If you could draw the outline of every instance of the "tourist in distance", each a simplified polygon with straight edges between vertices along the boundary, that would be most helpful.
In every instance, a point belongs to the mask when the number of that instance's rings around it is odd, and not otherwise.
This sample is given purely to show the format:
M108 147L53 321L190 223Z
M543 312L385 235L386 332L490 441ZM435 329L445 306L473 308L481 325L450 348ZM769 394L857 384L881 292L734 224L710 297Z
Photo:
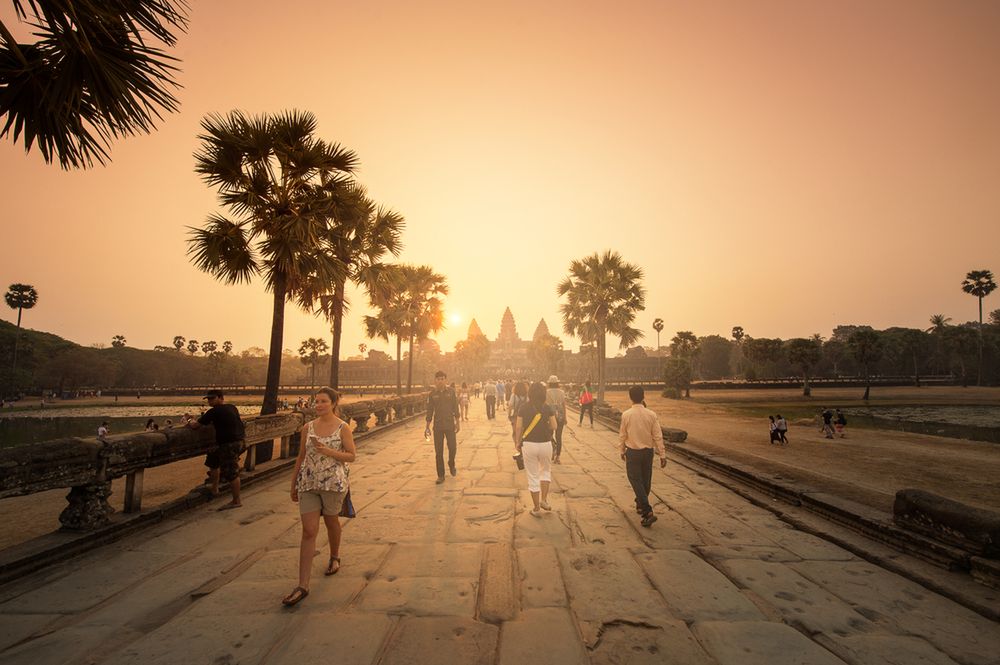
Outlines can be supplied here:
M773 445L780 442L780 437L775 417L773 415L769 415L769 428L770 444Z
M494 381L490 380L483 385L483 392L485 400L486 414L488 420L495 418L496 410L496 402L497 396L496 385Z
M779 413L776 417L776 431L783 446L788 444L787 436L788 426L787 420L782 417Z
M481 391L481 383L478 381L476 381L473 386L474 397L477 399L480 397Z
M509 412L509 405L513 392L513 386L514 382L508 379L504 383L504 390L507 407Z
M469 419L468 415L470 400L470 394L468 386L466 382L462 382L460 391L458 396L460 409L461 418L467 422Z
M220 480L229 483L232 496L231 502L219 508L219 511L241 507L239 458L245 447L245 428L238 411L235 406L224 403L224 395L222 390L208 390L204 397L207 401L210 408L197 419L191 419L186 422L187 427L194 429L207 425L214 425L217 449L207 453L204 464L209 470L212 496L218 495Z
M847 420L845 414L838 408L836 411L836 415L834 421L836 431L840 438L846 438L846 430Z
M579 425L582 426L585 413L589 413L590 422L592 429L594 426L594 397L591 388L590 382L586 380L584 387L581 391L578 401L580 407L579 420Z
M823 407L821 417L822 415L823 425L821 431L827 439L834 439L834 431L832 423L833 417L833 413L827 408Z
M155 422L153 418L150 418L146 421L145 426L145 431L150 432L148 431L153 431L154 429Z
M443 483L445 479L443 452L445 440L447 439L449 458L448 464L451 475L456 476L455 458L457 447L456 436L460 429L460 410L457 397L454 390L448 388L446 382L447 374L440 370L435 373L435 389L429 394L426 415L425 438L431 434L431 424L433 420L433 434L435 449L437 484Z
M515 446L518 453L522 455L529 490L533 503L531 514L536 517L540 516L540 510L552 510L547 500L551 478L552 438L557 423L554 411L546 402L546 389L543 383L537 382L528 387L527 402L520 406L515 421Z
M496 389L496 401L497 405L501 410L505 410L506 406L506 399L507 393L505 389L505 385L502 380L498 380L495 385Z
M661 426L656 414L644 406L644 389L640 386L633 386L628 390L632 406L622 414L619 436L621 458L625 461L627 476L635 494L636 509L641 518L641 525L648 528L657 520L648 499L651 490L653 450L660 456L660 468L666 467L666 458Z
M103 421L100 425L97 430L97 437L102 440L109 434L109 425L107 421Z
M559 380L557 375L551 375L548 380L548 387L546 393L546 403L552 408L556 418L557 425L553 433L553 464L561 464L560 457L562 449L562 436L566 421L566 414L565 393L559 386Z
M336 410L341 396L330 387L319 388L315 398L316 417L302 428L299 450L290 491L292 501L299 503L302 529L299 557L299 584L281 602L287 606L295 605L309 595L312 561L316 551L316 542L321 515L326 525L330 547L330 555L324 575L335 575L341 567L339 552L341 540L341 527L339 516L349 489L349 463L355 461L356 449L349 424L338 417Z
M517 441L516 436L516 419L520 406L527 402L528 388L526 382L520 381L513 385L508 415L511 426L512 439L516 445Z

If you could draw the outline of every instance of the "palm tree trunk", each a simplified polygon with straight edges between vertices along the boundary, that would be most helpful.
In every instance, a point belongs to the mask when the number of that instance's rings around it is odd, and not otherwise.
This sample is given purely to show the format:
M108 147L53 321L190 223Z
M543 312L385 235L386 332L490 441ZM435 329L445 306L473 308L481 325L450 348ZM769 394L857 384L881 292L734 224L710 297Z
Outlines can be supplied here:
M918 356L915 350L912 355L914 369L915 385L916 387L920 387L920 380L918 364Z
M338 281L334 288L334 298L332 304L332 325L331 364L329 386L335 389L339 388L339 353L342 335L345 286L344 281Z
M983 348L982 327L982 296L978 297L979 307L979 315L978 338L978 360L977 387L982 385Z
M865 365L865 371L866 389L864 393L863 400L867 402L869 400L871 383L870 385L870 375L869 370L867 365Z
M603 402L605 398L605 355L606 335L605 331L601 330L598 335L597 343L598 359L598 401Z
M803 387L803 396L810 397L811 395L811 388L809 384L809 376L807 371L803 371L804 382Z
M18 314L16 331L14 343L13 358L12 368L11 385L12 389L16 387L16 379L14 375L16 371L19 342L22 312L22 308L18 306Z
M401 335L397 335L397 348L396 363L397 369L396 373L397 393L398 396L402 396L401 373L401 349L402 339Z
M287 285L287 277L282 273L276 273L274 283L272 326L265 391L261 411L261 415L273 414L277 412L277 402L280 380L280 374L282 358L284 309ZM262 446L257 446L258 456Z
M413 348L414 336L412 333L409 337L409 351L408 366L407 389L407 394L411 394L412 392L413 357Z

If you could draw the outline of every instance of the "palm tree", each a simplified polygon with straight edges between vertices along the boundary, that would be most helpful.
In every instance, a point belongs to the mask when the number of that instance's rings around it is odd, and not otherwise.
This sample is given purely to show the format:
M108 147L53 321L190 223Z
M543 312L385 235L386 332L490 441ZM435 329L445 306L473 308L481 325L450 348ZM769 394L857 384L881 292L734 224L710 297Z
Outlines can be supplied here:
M365 343L360 343L358 347L359 352L363 357L368 347Z
M982 339L983 309L982 300L998 287L990 270L975 270L968 273L962 284L962 291L978 298L979 312L978 370L977 385L982 385L982 367L983 345Z
M315 385L315 379L316 367L322 355L326 353L328 349L326 342L319 338L308 338L302 342L298 351L301 361L305 364L312 366L311 376L310 393Z
M933 314L929 320L931 326L925 330L925 332L936 333L942 332L952 320L950 317L947 317L942 314Z
M366 315L363 320L367 337L371 339L382 339L388 342L391 336L396 336L396 373L397 395L402 396L401 377L401 352L402 340L407 334L405 326L405 311L402 306L400 298L378 304L372 303L372 306L378 309L376 316Z
M319 311L331 324L332 341L329 385L334 388L339 387L339 368L343 318L350 304L345 294L347 280L373 289L384 288L385 266L381 259L388 253L396 257L402 248L400 237L405 221L400 214L377 206L368 196L364 188L355 182L334 195L334 205L329 216L329 226L325 250L338 268L334 281L330 283L317 274L306 280L301 299L303 305L319 302Z
M642 269L623 260L617 252L607 251L603 255L595 254L571 262L568 276L557 287L557 294L568 299L560 307L563 319L563 329L567 334L580 337L583 343L596 342L598 361L598 400L604 400L605 383L606 337L609 333L620 338L620 349L626 349L636 343L642 336L641 331L630 326L637 313L644 309L645 291L640 282L643 276Z
M114 335L111 343L113 348L124 348L127 342L126 338L122 335Z
M224 341L222 346L224 354L228 356L232 353L233 345L231 341L227 340Z
M857 362L862 366L866 383L866 389L863 397L863 401L868 401L870 393L870 374L871 366L878 362L881 358L883 350L883 341L875 331L868 329L861 329L852 333L847 342Z
M179 103L170 90L179 87L174 78L177 59L165 53L158 45L175 46L177 39L175 32L187 30L186 0L12 0L18 20L31 26L35 43L17 43L10 30L0 20L0 91L0 116L7 116L0 137L12 132L16 143L23 133L26 152L36 144L48 164L56 157L63 168L91 167L94 161L106 163L111 140L152 130L162 111L175 112Z
M195 355L199 348L199 342L194 339L190 339L187 344L187 349L191 355Z
M216 351L217 347L217 343L213 340L212 340L201 343L201 349L204 355L209 356Z
M745 336L744 330L742 326L733 326L731 333L731 337L735 340L738 346L742 341Z
M15 336L12 367L12 375L16 370L22 314L23 310L32 308L37 304L38 298L38 294L36 290L32 285L16 283L10 285L8 290L5 295L5 301L10 308L18 310L17 324Z
M177 352L180 352L183 347L185 346L186 340L183 336L174 336L172 343Z
M407 393L412 393L412 383L414 351L414 341L426 339L430 334L440 331L443 327L443 304L439 296L446 295L449 291L445 277L434 272L430 266L413 266L404 264L399 266L401 271L398 276L402 280L403 290L404 329L408 337L409 354L407 382Z
M329 254L330 215L337 190L346 186L346 175L354 169L358 160L353 152L314 137L317 122L311 113L294 111L272 116L248 116L236 110L224 117L212 115L202 121L201 150L196 156L196 170L210 187L218 188L220 203L237 216L232 220L216 214L209 217L206 228L191 228L188 252L196 266L228 284L247 282L259 274L273 297L271 334L266 384L261 415L276 413L282 354L285 301L293 297L310 310L312 304L301 296L309 283L334 283L342 273L341 267Z
M661 347L660 342L660 334L664 327L664 322L662 318L657 318L653 320L652 328L656 331L657 335L657 352L659 353Z

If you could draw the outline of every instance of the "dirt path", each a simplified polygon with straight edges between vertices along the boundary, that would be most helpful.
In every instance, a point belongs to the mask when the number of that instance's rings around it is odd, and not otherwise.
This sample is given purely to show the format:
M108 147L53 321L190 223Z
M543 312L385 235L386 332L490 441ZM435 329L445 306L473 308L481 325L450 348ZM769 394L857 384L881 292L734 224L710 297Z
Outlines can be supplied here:
M769 444L767 420L734 414L721 405L727 396L729 402L761 401L773 397L758 391L726 391L741 394L725 396L705 391L705 395L692 400L671 400L653 395L647 396L647 404L660 415L662 424L685 429L690 434L685 446L701 451L719 454L766 471L890 512L896 490L907 488L919 488L969 504L1000 511L1000 446L990 443L886 430L849 428L847 438L825 439L813 422L802 420L790 423L789 446L781 447ZM608 393L609 402L626 409L629 403L625 393ZM788 402L802 400L800 394L773 395ZM947 394L928 395L942 402L948 402ZM885 399L913 399L897 393ZM828 394L825 398L832 405L836 401Z

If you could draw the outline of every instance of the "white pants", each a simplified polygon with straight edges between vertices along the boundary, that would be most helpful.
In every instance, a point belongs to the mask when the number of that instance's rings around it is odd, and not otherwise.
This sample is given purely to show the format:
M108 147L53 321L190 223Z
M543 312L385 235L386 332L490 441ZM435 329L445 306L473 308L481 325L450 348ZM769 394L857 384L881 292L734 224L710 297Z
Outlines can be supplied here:
M522 441L522 451L529 492L540 492L540 481L551 481L551 459L553 452L551 441L538 442Z

